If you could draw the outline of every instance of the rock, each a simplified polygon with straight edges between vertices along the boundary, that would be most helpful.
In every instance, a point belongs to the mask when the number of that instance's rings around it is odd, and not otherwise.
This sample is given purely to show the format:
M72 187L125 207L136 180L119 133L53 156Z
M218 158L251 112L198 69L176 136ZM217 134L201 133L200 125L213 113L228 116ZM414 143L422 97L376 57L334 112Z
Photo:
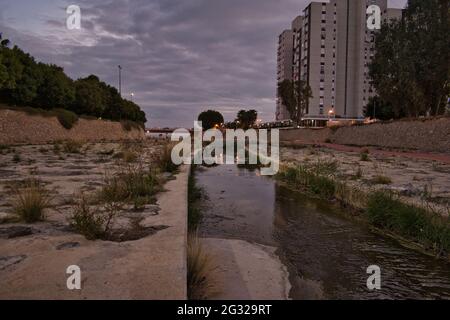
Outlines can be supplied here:
M0 224L5 223L9 221L14 219L16 217L13 215L8 213L0 212Z
M66 243L62 243L56 246L56 250L61 250L75 248L80 246L80 243L78 242L64 242Z
M3 270L11 266L19 263L23 261L27 256L25 255L18 255L16 256L0 256L0 270Z
M176 179L174 175L173 174L168 172L164 172L163 174L162 172L162 177L167 180L172 180Z
M421 194L421 190L415 187L410 183L406 185L399 187L390 187L389 189L398 193L401 195L411 197L416 196Z
M12 226L10 227L0 228L0 238L9 239L26 236L30 235L37 231L30 227L20 226Z

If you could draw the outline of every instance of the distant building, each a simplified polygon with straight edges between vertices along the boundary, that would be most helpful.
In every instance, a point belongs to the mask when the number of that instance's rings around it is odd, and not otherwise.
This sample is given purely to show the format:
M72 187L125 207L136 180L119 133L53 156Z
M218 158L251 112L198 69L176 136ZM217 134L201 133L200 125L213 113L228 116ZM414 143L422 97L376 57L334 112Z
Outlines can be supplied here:
M277 84L285 80L292 80L292 76L293 48L293 34L292 30L284 30L279 37L277 57ZM286 108L282 103L281 99L278 94L278 89L277 92L277 100L276 119L279 120L289 119L289 114Z
M346 119L363 119L364 109L370 99L375 93L368 76L368 66L374 54L374 35L376 31L369 30L367 26L367 7L373 4L378 5L381 10L382 21L400 18L403 10L387 8L387 0L331 0L327 2L311 2L303 11L303 15L296 18L292 24L293 43L292 66L292 80L305 80L312 89L313 98L309 101L304 119L311 125L322 124L331 117ZM277 103L277 120L284 120L289 118L282 106ZM284 48L289 46L283 43ZM288 57L287 53L283 54Z

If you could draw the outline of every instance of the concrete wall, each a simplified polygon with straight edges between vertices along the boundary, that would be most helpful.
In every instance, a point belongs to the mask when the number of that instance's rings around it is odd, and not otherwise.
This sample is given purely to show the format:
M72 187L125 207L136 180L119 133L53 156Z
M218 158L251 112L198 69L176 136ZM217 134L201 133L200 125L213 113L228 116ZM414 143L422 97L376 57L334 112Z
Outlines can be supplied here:
M322 129L280 129L280 141L284 143L293 142L309 144L314 143L322 143L329 139L331 134L331 130L327 128Z
M440 119L400 121L357 126L341 127L334 130L328 128L322 129L289 129L280 131L280 139L282 142L319 143L330 142L338 144L362 146L372 146L388 148L409 149L430 152L435 152L450 153L450 118L440 118Z
M143 130L133 129L130 131L126 131L119 122L79 119L72 129L68 130L61 126L61 125L56 117L45 117L38 115L30 115L24 112L9 110L0 110L0 144L36 144L52 142L56 140L64 140L68 139L80 141L102 141L100 140L114 141L128 139L141 139L145 136Z

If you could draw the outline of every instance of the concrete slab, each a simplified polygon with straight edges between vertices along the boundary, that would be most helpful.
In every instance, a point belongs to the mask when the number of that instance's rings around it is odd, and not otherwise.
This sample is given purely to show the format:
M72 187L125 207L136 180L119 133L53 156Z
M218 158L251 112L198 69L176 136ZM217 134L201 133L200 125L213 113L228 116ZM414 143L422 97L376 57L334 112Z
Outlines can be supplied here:
M166 191L158 195L158 203L161 209L158 216L148 216L145 224L158 226L163 225L169 227L152 235L137 241L118 243L99 241L87 241L80 235L65 233L52 235L40 234L13 240L0 239L0 258L4 261L0 265L0 299L181 299L187 299L186 281L187 206L187 186L189 167L181 167L179 175L164 186ZM71 265L77 265L81 268L82 290L68 290L66 284L67 279L66 268Z
M204 238L202 242L206 252L211 256L213 263L216 267L215 271L212 276L212 281L215 285L217 293L213 294L210 298L212 300L283 300L288 299L289 292L291 287L288 279L289 275L287 269L282 263L275 253L275 248L247 242L239 240Z

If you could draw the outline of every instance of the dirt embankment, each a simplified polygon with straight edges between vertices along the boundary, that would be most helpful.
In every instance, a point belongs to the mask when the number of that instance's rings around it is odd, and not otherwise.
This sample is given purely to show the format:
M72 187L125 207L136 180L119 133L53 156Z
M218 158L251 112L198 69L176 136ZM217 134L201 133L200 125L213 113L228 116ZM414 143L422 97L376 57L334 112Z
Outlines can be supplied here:
M287 143L323 143L327 142L344 145L365 146L371 146L385 148L416 150L428 152L450 153L450 118L438 118L440 119L412 120L398 121L366 125L341 127L333 129L328 128L320 129L285 129L280 131L280 141Z
M56 117L46 117L39 115L31 115L24 112L12 110L0 110L0 144L12 145L15 144L42 144L49 143L60 140L70 140L91 142L129 140L143 139L145 135L144 130L130 127L127 131L122 124L118 122L99 120L89 120L80 118L74 126L70 130L66 129L61 125Z

